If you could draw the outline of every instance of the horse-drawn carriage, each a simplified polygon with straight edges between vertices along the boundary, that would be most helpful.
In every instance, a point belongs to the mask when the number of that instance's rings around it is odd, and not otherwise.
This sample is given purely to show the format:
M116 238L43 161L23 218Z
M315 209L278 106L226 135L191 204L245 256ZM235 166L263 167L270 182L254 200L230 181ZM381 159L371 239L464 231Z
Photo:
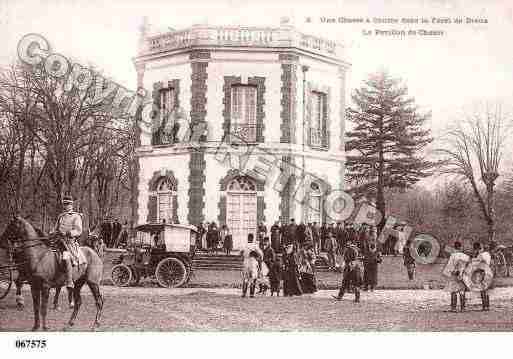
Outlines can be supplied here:
M127 249L117 258L113 260L114 266L111 272L111 277L114 284L122 287L138 284L141 278L154 276L160 286L169 288L182 286L189 281L192 271L192 260L194 256L197 230L193 225L169 224L144 224L135 228L135 235L129 238Z

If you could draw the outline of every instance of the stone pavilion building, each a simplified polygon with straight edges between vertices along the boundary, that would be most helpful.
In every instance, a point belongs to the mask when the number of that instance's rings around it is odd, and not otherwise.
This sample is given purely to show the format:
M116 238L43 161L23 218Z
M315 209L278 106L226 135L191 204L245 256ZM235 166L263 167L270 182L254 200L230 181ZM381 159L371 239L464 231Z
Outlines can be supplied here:
M138 76L138 86L151 90L155 107L160 110L150 131L141 131L137 150L138 168L136 223L157 222L201 223L213 221L228 225L233 234L235 250L243 246L249 233L255 233L257 225L263 221L269 228L277 219L288 223L292 217L297 222L322 222L327 219L323 204L329 190L344 188L345 78L349 65L344 59L343 47L338 43L299 32L285 18L279 27L234 27L198 25L182 30L149 35L143 26L138 53L134 60Z

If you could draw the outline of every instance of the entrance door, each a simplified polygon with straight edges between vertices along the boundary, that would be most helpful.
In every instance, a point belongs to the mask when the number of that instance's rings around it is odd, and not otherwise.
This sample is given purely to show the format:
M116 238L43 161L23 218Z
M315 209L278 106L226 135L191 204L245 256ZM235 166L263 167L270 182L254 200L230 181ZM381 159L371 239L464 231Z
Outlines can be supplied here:
M247 235L252 232L256 240L257 216L257 195L254 183L246 177L238 177L232 181L228 187L227 198L227 224L232 234L234 249L238 250L244 248L247 242Z

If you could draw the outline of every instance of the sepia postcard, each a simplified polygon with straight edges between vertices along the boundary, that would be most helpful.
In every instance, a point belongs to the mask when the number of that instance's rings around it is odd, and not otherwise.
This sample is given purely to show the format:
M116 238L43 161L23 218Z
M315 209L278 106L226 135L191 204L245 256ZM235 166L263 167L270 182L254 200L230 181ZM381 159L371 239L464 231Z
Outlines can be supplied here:
M422 347L432 332L510 332L513 328L513 48L513 3L505 0L400 0L210 1L119 0L27 1L2 0L0 8L0 208L0 341L14 357L24 352L37 355L68 346L82 355L114 342L104 355L117 354L117 344L127 349L119 355L132 356L131 346L153 346L157 339L191 347L174 355L244 355L277 355L318 356L354 349L375 356L388 343L375 332L423 332L414 348ZM367 339L348 337L339 349L333 333L365 333ZM218 341L212 332L239 333ZM79 350L82 339L92 344L84 351ZM182 334L203 333L197 340Z

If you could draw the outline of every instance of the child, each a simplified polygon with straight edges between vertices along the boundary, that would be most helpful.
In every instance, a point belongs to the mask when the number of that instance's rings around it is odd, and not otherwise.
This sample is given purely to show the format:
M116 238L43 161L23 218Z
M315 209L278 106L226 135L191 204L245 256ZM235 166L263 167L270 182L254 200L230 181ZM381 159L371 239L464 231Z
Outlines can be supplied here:
M447 281L446 285L444 289L450 293L451 297L451 311L456 312L458 295L459 293L460 301L460 308L463 312L465 308L465 293L466 287L462 279L462 275L470 259L469 256L462 252L462 246L461 242L457 241L453 244L455 250L450 256L446 266L442 273L446 277Z

